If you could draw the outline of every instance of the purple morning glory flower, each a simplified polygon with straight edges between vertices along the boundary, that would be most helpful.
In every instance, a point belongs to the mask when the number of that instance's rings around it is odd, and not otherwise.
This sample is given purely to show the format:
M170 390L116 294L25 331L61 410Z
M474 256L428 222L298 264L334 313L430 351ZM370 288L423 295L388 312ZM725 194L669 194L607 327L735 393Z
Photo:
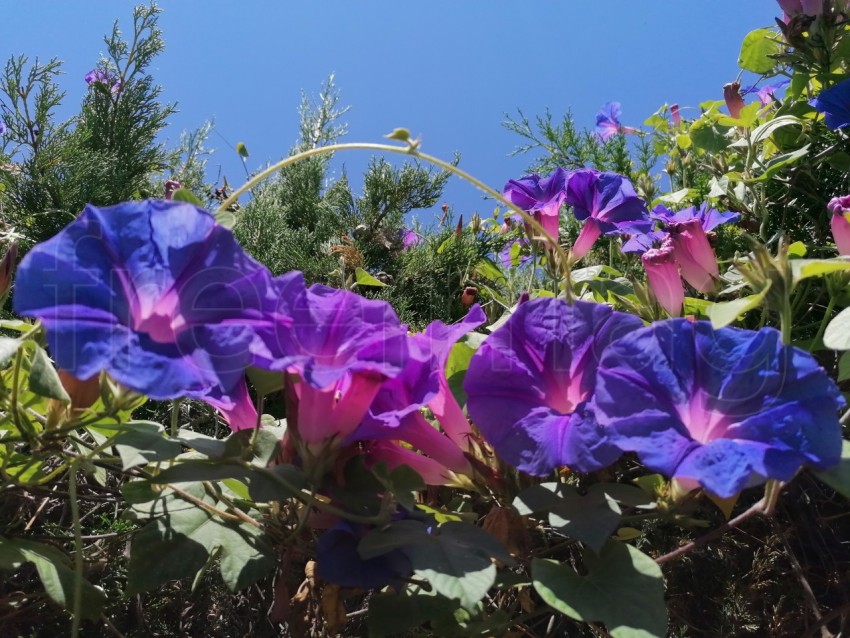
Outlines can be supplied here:
M122 83L120 79L113 73L104 69L95 68L88 72L84 77L86 84L90 86L93 84L100 84L108 87L112 93L116 93L120 90Z
M224 402L238 384L257 349L264 349L257 332L268 324L267 310L277 302L268 271L244 252L228 230L216 224L212 215L187 203L151 200L101 208L88 205L78 218L53 238L33 248L20 263L16 283L14 310L24 316L37 317L44 324L51 353L60 368L83 380L104 370L127 387L158 400L186 396Z
M637 133L637 128L623 126L620 122L621 106L620 102L608 102L601 108L596 117L596 133L601 140L606 141L617 134Z
M805 15L813 17L822 15L824 8L824 0L776 0L785 14L786 18L798 15Z
M714 331L709 322L670 319L633 332L611 344L601 357L592 405L611 442L624 451L635 452L648 468L678 480L688 488L701 487L722 498L732 497L746 487L770 479L789 481L803 463L823 470L839 461L842 433L836 412L846 404L835 384L809 353L782 344L779 331L767 327L757 332L731 328Z
M820 113L824 114L827 127L833 130L840 129L850 125L850 79L841 82L828 89L822 91L808 103Z
M379 589L390 584L398 588L402 583L402 579L409 577L413 570L409 559L401 547L369 559L362 559L357 548L360 541L370 530L368 526L343 521L322 533L317 542L316 549L318 573L323 580L347 587L366 589Z
M612 235L627 233L645 233L650 231L651 225L643 200L638 197L631 182L623 176L615 173L597 171L593 169L582 169L571 172L567 182L565 202L573 208L575 217L585 223L572 249L573 257L577 260L582 258L601 234Z
M557 240L559 233L559 219L560 209L565 197L565 186L567 178L567 173L562 167L557 167L548 177L542 178L536 174L529 175L516 180L509 180L503 190L504 197L513 204L524 211L532 213L534 218L553 239Z
M729 211L721 212L714 209L705 202L698 207L693 206L676 212L671 211L661 204L657 206L650 212L650 217L661 222L664 227L676 223L685 222L695 219L699 220L703 230L706 233L723 224L737 222L740 218L740 213Z
M403 372L383 385L363 422L349 438L349 442L357 440L402 440L430 457L427 462L413 452L402 448L374 447L370 455L374 461L385 460L393 467L402 461L413 467L431 484L441 484L451 481L453 474L471 474L471 467L464 454L469 448L471 428L465 415L452 394L446 375L446 367L452 348L466 334L486 321L486 316L476 303L461 322L449 325L439 321L432 322L423 333L413 335L409 340L410 358ZM439 424L439 429L426 420L418 408L424 405L428 406Z
M508 321L485 341L471 360L464 385L468 398L467 407L470 415L481 433L503 459L515 467L532 475L544 476L564 464L580 471L591 471L609 464L619 455L616 449L606 443L593 414L587 407L594 390L597 365L606 347L617 338L641 328L643 324L639 318L614 311L607 305L578 301L571 305L557 298L540 298L520 304Z
M523 237L522 237L508 243L504 247L499 253L499 262L503 268L509 268L513 266L513 262L514 260L512 255L514 247L518 245L521 248L528 245L527 240ZM523 266L531 259L531 255L520 253L518 266Z
M402 245L402 250L408 250L422 242L424 239L420 234L410 229L403 229L399 231L399 235Z
M741 89L741 95L744 96L754 93L759 99L762 105L766 106L775 100L775 92L790 85L790 80L786 79L772 84L767 84L760 87L752 86L748 86Z
M291 305L292 326L281 324L273 339L263 335L272 359L262 364L265 368L284 370L293 375L291 398L294 402L288 428L306 465L319 460L324 468L334 459L332 454L359 425L384 382L400 374L408 361L408 340L406 327L401 325L393 309L385 301L369 300L348 291L334 289L321 285L315 285L299 293ZM279 278L277 282L285 289L293 286L293 282Z

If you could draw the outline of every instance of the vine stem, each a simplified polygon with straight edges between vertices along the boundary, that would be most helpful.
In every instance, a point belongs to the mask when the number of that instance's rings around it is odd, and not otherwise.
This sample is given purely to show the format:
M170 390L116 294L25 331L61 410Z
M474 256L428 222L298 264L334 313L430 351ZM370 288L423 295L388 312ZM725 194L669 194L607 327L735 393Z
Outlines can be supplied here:
M764 497L744 512L700 537L674 550L655 559L656 564L662 564L680 557L696 548L701 546L718 537L728 530L735 528L747 520L757 515L770 515L774 509L782 486L781 482L771 480L766 484Z
M78 638L79 634L82 608L82 596L84 576L83 551L83 544L79 506L77 498L76 464L72 462L69 468L69 496L72 519L75 550L74 559L74 580L72 610L72 619L71 638Z
M346 150L367 150L407 155L428 162L445 170L468 182L517 214L552 246L565 276L569 276L570 261L558 241L546 232L541 225L530 215L510 202L500 193L465 171L446 161L418 151L418 142L410 142L405 146L401 146L379 143L351 142L311 148L286 158L260 172L244 184L221 203L216 212L224 212L237 201L240 196L249 191L258 184L283 168L314 156Z

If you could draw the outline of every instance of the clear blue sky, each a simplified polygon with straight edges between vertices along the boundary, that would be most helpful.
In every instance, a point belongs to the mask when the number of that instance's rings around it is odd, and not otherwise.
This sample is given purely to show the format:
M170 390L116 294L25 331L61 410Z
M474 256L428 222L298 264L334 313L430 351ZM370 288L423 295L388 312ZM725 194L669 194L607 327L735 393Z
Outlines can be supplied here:
M545 0L432 0L428 2L377 0L230 1L218 0L164 0L160 23L167 47L152 69L164 89L164 100L177 101L179 110L164 138L175 144L180 132L214 116L218 132L233 144L243 140L251 154L248 166L253 170L286 154L297 136L297 109L301 90L316 94L326 76L334 71L344 104L350 105L348 141L381 141L381 135L402 125L423 138L423 150L448 159L459 150L464 168L499 190L507 179L521 176L530 159L507 155L520 140L500 126L506 112L515 113L517 106L531 117L549 108L556 116L571 108L578 125L593 127L598 107L611 99L623 103L623 124L639 125L664 102L696 107L702 101L722 98L722 84L736 79L739 46L747 31L772 24L779 12L776 0ZM126 34L131 28L131 0L30 0L4 5L0 58L16 54L63 58L70 115L85 91L84 74L94 66L104 48L102 39L117 18ZM466 185L453 183L444 197L462 213L489 213L493 207ZM240 184L244 176L238 158L216 134L210 142L219 149L210 162L214 175L220 166L232 184ZM355 184L369 156L357 152L340 157Z

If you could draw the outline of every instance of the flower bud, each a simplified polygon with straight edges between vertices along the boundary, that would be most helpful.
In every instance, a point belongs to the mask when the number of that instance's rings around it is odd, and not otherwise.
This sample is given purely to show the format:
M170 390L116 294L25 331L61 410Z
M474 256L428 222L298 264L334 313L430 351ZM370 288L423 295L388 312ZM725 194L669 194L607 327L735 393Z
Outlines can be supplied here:
M650 289L658 302L670 316L676 317L681 314L685 294L675 257L672 243L668 240L664 242L660 248L649 250L642 255L641 259L645 269Z

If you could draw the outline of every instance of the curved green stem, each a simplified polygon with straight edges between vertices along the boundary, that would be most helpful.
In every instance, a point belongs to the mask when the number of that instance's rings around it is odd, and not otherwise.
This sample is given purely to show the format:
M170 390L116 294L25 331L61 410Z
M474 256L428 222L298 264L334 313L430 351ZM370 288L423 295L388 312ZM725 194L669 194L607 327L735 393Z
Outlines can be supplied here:
M502 194L488 186L470 174L454 165L439 158L420 152L416 144L412 143L402 146L379 143L341 143L312 148L288 157L263 170L230 195L218 208L217 212L224 212L237 201L240 196L250 190L259 183L286 167L311 157L343 150L367 150L408 155L435 165L465 180L517 214L553 247L559 259L559 263L565 276L569 277L569 260L557 240L547 233L533 217L504 198Z

